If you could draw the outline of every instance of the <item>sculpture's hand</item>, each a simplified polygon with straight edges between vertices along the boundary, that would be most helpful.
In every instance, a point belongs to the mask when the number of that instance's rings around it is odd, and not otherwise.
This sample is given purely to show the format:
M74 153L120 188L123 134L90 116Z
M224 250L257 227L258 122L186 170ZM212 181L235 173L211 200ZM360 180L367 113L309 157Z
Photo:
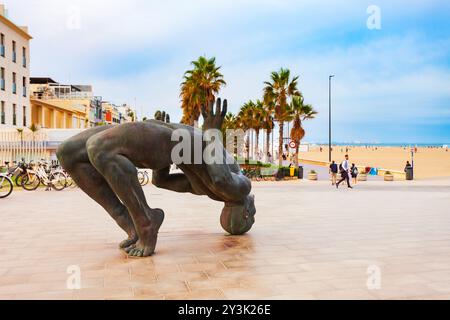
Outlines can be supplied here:
M202 113L204 120L204 130L215 129L221 130L225 118L227 113L227 100L224 100L223 105L220 97L216 102L215 113L214 112L214 102L211 102L209 111L207 110L206 105L202 105Z

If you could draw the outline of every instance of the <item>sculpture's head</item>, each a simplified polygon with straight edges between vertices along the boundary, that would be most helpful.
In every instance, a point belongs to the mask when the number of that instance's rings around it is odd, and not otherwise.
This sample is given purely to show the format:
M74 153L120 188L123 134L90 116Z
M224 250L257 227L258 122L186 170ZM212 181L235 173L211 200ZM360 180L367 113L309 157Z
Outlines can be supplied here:
M221 216L221 224L225 231L233 235L242 235L248 232L252 227L255 222L255 218L254 217L256 213L255 203L255 199L254 195L249 195L240 203L226 203Z

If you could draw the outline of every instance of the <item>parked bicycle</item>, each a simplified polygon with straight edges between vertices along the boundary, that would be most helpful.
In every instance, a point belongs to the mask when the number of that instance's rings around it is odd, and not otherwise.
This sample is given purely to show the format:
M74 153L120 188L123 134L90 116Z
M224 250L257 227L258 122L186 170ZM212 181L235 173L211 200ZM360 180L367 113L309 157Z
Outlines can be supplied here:
M22 161L17 164L17 162L13 162L14 166L10 167L9 164L11 163L7 162L5 163L7 167L7 171L6 175L14 182L17 187L21 187L23 177L26 175L28 165L25 163L25 159L22 158Z
M259 181L263 180L263 176L261 175L261 171L256 169L249 169L247 170L243 170L243 174L248 178L251 180Z
M22 182L22 186L24 190L30 191L34 191L42 184L46 186L46 190L50 190L53 189L57 191L60 191L65 189L67 185L67 177L63 170L56 166L50 166L45 162L39 162L36 168L27 170L27 174L23 177Z
M13 189L13 183L11 179L6 175L4 174L0 174L0 198L5 198L7 197L12 193Z
M147 171L142 170L138 170L138 179L141 186L145 186L150 182L150 178Z

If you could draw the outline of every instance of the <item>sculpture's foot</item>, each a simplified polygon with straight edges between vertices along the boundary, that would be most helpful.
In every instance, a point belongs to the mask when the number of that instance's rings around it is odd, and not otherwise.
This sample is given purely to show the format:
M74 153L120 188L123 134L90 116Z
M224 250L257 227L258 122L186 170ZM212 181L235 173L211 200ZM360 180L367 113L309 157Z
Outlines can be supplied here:
M149 217L149 226L140 227L142 231L141 233L142 235L135 245L134 244L125 249L129 256L134 257L148 257L154 254L156 246L158 233L161 226L164 220L164 214L163 210L159 209L152 209L148 215Z
M131 246L137 243L139 239L136 234L135 236L130 236L125 240L120 243L119 246L120 249L124 249L125 250Z

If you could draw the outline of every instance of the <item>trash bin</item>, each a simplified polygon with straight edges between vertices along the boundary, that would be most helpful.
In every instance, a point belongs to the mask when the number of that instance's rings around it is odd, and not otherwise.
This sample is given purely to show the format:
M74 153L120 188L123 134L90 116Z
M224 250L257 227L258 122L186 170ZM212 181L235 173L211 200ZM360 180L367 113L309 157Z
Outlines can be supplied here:
M290 177L294 177L295 175L295 168L294 167L290 167L290 171L289 174L290 172Z
M415 180L414 179L414 169L411 167L409 167L405 169L406 176L406 180L409 181Z
M303 166L299 166L298 173L298 178L300 179L304 179L304 170Z

